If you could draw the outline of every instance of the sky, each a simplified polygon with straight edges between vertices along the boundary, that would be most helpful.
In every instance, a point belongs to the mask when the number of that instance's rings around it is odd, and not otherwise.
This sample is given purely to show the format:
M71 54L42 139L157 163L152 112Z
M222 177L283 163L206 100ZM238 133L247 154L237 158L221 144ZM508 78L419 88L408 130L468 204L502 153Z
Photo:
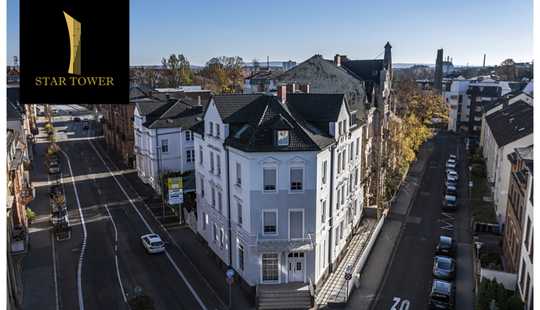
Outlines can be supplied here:
M240 56L247 62L257 59L262 62L269 56L272 61L282 61L291 60L300 62L318 53L331 60L335 54L347 55L351 59L370 59L382 57L383 48L387 40L392 44L393 63L435 63L437 48L443 48L445 58L450 55L455 65L481 65L485 52L487 65L498 64L509 57L518 62L533 60L533 0L346 0L339 1L297 0L248 1L240 0L198 0L194 1L166 0L130 0L130 64L135 65L159 65L161 58L173 54L184 54L193 65L204 65L211 57L224 56ZM7 50L8 64L12 64L13 56L18 55L18 11L19 0L7 0L8 7Z

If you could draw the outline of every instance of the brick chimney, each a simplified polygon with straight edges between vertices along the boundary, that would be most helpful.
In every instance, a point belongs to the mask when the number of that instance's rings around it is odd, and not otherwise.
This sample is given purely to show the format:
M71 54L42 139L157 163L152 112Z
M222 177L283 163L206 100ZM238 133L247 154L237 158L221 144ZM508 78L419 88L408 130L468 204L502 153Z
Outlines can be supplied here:
M300 91L307 94L308 93L310 93L310 84L299 84L298 86Z
M285 103L286 102L287 86L288 85L279 85L277 88L277 96L281 103Z
M338 54L337 53L334 57L334 62L336 65L336 66L340 67L341 65L341 56Z
M295 83L291 83L286 85L286 89L287 93L295 93L297 90L297 85Z

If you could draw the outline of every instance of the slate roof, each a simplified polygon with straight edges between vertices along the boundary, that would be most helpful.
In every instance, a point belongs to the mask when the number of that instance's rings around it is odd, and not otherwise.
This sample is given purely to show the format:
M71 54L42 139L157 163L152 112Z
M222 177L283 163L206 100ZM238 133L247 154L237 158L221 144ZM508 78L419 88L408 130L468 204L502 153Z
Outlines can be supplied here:
M530 134L533 132L533 107L523 101L519 101L509 106L486 117L486 121L491 131L498 146L501 147Z
M333 122L337 121L344 98L344 94L287 94L287 105L291 106L304 117L305 120L312 122Z
M353 73L354 75L358 77L362 80L368 81L372 81L378 84L380 82L379 77L380 71L382 71L384 67L383 60L381 59L376 59L372 60L349 60L343 63L342 66Z
M223 121L229 125L229 135L225 141L226 144L247 152L299 151L315 151L320 150L335 142L334 138L314 126L304 119L302 114L292 108L287 104L281 104L276 96L257 94L259 95L226 95L214 97L214 103ZM279 146L275 143L276 131L281 129L289 131L289 146ZM203 122L193 125L192 130L203 133Z

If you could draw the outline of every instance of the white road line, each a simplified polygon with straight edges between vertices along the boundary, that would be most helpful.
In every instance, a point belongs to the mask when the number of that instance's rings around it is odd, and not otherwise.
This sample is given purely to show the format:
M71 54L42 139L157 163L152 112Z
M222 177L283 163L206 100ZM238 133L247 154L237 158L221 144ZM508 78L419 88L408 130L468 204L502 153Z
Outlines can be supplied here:
M71 176L72 184L75 194L77 204L78 208L83 230L83 239L81 251L79 258L77 273L77 282L78 292L79 306L79 310L84 310L84 303L82 291L82 267L86 248L87 236L86 223L85 225L84 217L80 203L80 198L79 200L78 191L75 182L69 156L64 151L60 149L61 153L63 154L67 161Z
M108 208L107 204L103 205L107 211L108 214L113 225L114 230L115 234L115 245L114 249L115 253L115 261L117 277L122 293L123 298L125 303L127 303L127 299L121 279L120 272L119 273L118 255L117 257L118 249L118 232L113 218Z
M56 309L59 310L59 296L58 291L57 272L56 266L55 249L55 245L54 234L51 234L52 248L53 268L54 278L53 276L55 291L55 297Z
M132 207L137 213L141 219L144 223L150 233L155 233L135 205L133 201L127 194L125 190L104 160L91 141L92 140L87 140L99 158L110 173L114 180L130 203ZM168 252L169 251L164 250L168 259L175 269L179 275L183 280L203 310L208 310L204 304L185 276L184 275L172 259Z
M189 258L189 257L178 243L174 239L167 228L158 220L149 207L136 190L134 190L132 186L128 184L135 193L136 198L132 200L136 202L141 200L146 209L157 224L161 229L167 235L169 239L176 247L180 251L185 258L186 256L186 261L190 263L194 271L196 271L200 278L205 284L209 290L213 293L215 298L219 301L224 308L226 308L226 305L213 288L205 277L201 274L199 270ZM106 153L104 155L109 159L114 167L118 170L118 168ZM123 174L117 174L119 175L123 177Z

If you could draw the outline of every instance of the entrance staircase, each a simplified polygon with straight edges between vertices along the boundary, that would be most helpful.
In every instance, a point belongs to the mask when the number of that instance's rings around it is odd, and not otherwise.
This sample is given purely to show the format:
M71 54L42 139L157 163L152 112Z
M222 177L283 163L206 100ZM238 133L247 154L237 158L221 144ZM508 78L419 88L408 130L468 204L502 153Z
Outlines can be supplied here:
M257 309L308 309L312 307L313 303L313 299L310 292L308 284L304 283L286 283L288 284L265 285L257 285Z

